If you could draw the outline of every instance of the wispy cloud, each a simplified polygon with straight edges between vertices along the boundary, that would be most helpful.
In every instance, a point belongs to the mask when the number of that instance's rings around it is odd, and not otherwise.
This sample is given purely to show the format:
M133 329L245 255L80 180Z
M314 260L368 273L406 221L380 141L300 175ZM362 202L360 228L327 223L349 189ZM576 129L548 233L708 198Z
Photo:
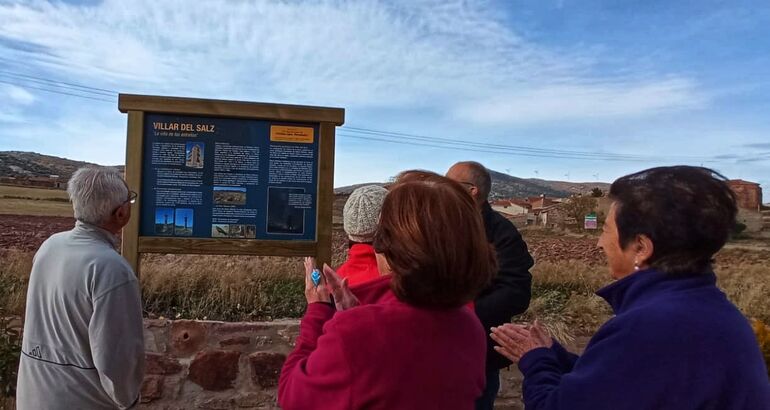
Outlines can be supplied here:
M654 79L647 73L616 78L599 77L594 71L596 56L593 50L558 50L542 46L523 37L501 20L495 8L483 1L445 0L275 2L271 1L238 2L196 1L193 8L188 1L109 0L87 7L41 1L0 3L0 51L47 74L65 72L68 77L132 92L170 93L223 98L239 98L375 108L415 108L438 105L445 114L480 123L534 123L557 119L632 117L701 106L707 102L693 79L669 75Z
M0 123L14 124L23 122L24 115L23 114L24 108L35 102L36 98L33 94L23 88L4 83L0 83Z
M747 144L744 144L743 147L753 149L770 149L770 143L751 143Z
M17 86L7 84L2 86L5 96L17 104L23 105L27 105L32 104L36 100L35 96L25 89Z
M650 82L615 84L611 83L544 86L522 91L509 91L509 95L497 96L492 99L471 102L459 108L467 117L478 122L487 123L513 123L542 122L554 119L575 120L631 117L667 111L701 107L707 102L706 97L700 94L692 82L684 79L670 79Z

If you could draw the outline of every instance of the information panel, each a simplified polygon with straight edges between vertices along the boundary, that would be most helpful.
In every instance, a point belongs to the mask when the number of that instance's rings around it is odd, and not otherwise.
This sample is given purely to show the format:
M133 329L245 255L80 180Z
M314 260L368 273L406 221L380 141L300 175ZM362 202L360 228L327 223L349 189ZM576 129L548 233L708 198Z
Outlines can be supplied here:
M276 121L186 116L146 113L143 126L144 137L141 194L141 218L140 235L148 237L257 239L266 240L315 240L319 149L319 125Z

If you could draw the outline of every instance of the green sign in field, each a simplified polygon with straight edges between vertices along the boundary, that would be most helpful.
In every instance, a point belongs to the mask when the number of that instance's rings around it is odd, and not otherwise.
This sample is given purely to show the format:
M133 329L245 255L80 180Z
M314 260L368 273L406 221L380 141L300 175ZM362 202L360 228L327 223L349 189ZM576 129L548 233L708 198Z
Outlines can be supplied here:
M598 221L596 213L591 213L585 216L584 225L584 229L597 229L598 227Z

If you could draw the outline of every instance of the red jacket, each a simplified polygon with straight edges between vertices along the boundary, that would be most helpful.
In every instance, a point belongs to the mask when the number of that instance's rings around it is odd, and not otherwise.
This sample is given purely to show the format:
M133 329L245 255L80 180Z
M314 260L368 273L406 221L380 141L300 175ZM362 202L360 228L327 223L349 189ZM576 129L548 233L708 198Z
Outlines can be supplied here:
M486 335L474 313L465 307L448 310L432 310L416 308L395 299L384 302L360 306L335 314L334 308L324 303L311 303L302 321L295 349L286 360L279 380L278 401L283 409L416 409L473 409L475 399L481 395L485 382Z
M376 260L374 249L371 244L359 243L355 243L350 248L348 254L348 259L336 271L341 278L348 278L348 282L351 287L376 279L380 276Z

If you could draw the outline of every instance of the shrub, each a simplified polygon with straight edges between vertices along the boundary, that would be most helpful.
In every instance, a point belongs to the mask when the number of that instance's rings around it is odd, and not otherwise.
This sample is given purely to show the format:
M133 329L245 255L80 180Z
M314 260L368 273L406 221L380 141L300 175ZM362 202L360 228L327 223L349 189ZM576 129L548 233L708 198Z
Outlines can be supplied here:
M20 339L20 332L17 327L13 326L14 318L6 317L5 313L0 309L0 394L4 397L15 397L17 376L19 364L21 346Z
M752 322L752 326L753 328L767 367L768 367L768 375L770 378L770 327L769 327L761 321L755 318Z
M736 238L740 238L747 227L747 225L741 222L736 222L733 228L732 233L732 237Z

